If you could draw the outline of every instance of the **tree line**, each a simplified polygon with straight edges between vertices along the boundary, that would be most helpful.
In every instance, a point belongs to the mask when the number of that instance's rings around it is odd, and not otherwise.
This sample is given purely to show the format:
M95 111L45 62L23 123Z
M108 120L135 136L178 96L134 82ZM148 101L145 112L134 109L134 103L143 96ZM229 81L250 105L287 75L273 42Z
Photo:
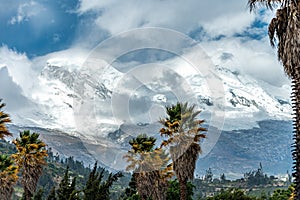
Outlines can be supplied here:
M188 103L177 103L177 104L166 107L167 117L159 120L163 127L158 132L163 139L160 145L156 146L156 138L143 134L139 135L129 141L131 148L124 157L128 162L127 170L132 171L131 179L126 190L119 189L122 194L117 198L125 200L151 200L177 199L184 200L193 198L195 187L191 181L193 181L197 158L201 152L200 141L207 136L202 133L207 130L201 126L205 121L197 119L200 112L195 110L195 105L188 106ZM39 134L28 131L24 131L12 142L15 148L7 147L9 153L1 153L0 158L0 200L11 200L16 183L23 185L23 194L21 199L28 200L61 200L65 199L72 200L103 200L111 198L111 191L113 184L121 178L123 174L119 172L115 173L109 173L103 168L98 168L97 161L92 169L85 168L82 162L76 161L71 157L64 160L60 159L59 155L54 155L51 149L46 150L46 144L39 139ZM251 171L244 174L244 178L251 184L263 184L270 179L263 172L261 164L257 171ZM62 176L58 178L59 185L53 182L54 174L43 170L46 166L55 169L55 163L66 163L68 166ZM246 196L243 191L232 189L222 191L215 196L207 199L221 199L225 196L241 196L237 199L246 199L255 198ZM1 140L10 135L5 123L11 122L9 115L0 110L0 136ZM277 190L272 197L275 200L276 195L280 195L281 200L282 194L291 196L293 189L291 187L288 191L282 190ZM208 169L204 181L208 182L212 182L213 175L211 169ZM220 182L225 183L228 181L223 173L220 177ZM74 175L70 170L70 168L78 172L80 172ZM0 100L0 109L5 106ZM37 189L37 185L42 185L45 187ZM78 174L82 174L86 177L82 179Z

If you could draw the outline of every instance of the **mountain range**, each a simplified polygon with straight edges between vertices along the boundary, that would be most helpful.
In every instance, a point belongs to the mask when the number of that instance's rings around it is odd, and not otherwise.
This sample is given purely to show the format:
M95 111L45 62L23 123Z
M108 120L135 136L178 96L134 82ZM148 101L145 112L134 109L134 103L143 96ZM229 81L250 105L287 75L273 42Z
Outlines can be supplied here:
M261 161L268 173L283 173L290 168L291 158L290 154L291 134L291 104L289 99L290 87L286 85L282 86L275 86L234 70L219 66L215 66L213 70L217 77L223 84L223 97L221 102L211 96L210 85L206 82L210 77L200 74L193 74L181 75L167 68L157 72L155 66L150 66L152 80L145 81L143 69L138 73L123 72L103 61L95 63L85 63L85 68L79 64L65 62L64 58L46 58L41 64L36 83L29 93L22 92L21 86L15 83L6 66L0 68L0 80L2 84L14 89L16 95L12 97L2 91L0 95L5 99L18 99L14 102L7 102L8 106L14 125L10 125L10 130L16 135L20 130L27 129L40 133L43 140L57 152L67 156L71 155L90 164L96 159L105 166L113 170L122 170L126 165L123 156L129 148L128 141L142 132L156 137L161 126L157 121L165 115L164 107L178 101L188 101L197 105L202 111L199 117L206 120L206 125L209 129L207 136L213 140L203 141L203 147L210 147L199 160L198 173L203 174L205 169L212 167L217 173L240 174L256 167ZM213 118L216 113L221 113L220 121L213 123ZM173 57L162 62L167 65L175 61ZM126 67L133 63L125 63Z

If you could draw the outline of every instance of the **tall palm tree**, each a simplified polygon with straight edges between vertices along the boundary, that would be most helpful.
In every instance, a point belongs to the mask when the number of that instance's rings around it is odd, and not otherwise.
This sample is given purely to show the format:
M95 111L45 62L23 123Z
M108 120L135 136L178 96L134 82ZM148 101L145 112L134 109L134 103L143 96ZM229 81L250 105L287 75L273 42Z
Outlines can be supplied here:
M167 113L168 117L159 121L165 126L165 127L160 130L160 135L168 138L162 142L161 146L170 146L170 152L173 163L173 168L179 182L180 188L180 200L187 200L187 184L188 180L192 180L194 176L195 166L196 168L196 162L201 151L200 142L201 138L205 138L205 135L200 132L207 130L199 126L205 121L201 120L196 120L196 117L199 115L200 111L195 111L195 105L190 106L186 103L177 103L177 104L166 108Z
M0 155L0 199L3 200L10 200L12 196L12 194L14 190L13 186L15 185L18 179L17 172L18 174L18 167L14 165L14 163L12 159L7 155Z
M40 134L34 133L30 134L30 131L20 132L20 137L13 141L17 149L17 153L13 154L12 156L15 160L22 172L22 177L21 181L24 189L24 194L25 200L30 200L36 190L37 184L39 178L42 174L43 169L43 165L47 165L45 159L47 156L47 152L45 148L46 144L38 139Z
M269 34L270 42L273 47L276 45L277 49L278 58L281 62L287 75L291 78L292 86L292 93L291 97L292 101L292 105L294 113L294 133L293 158L294 170L293 174L295 185L295 191L297 199L300 199L300 0L247 0L251 11L255 8L257 4L263 5L272 10L275 6L279 6L276 12L276 16L272 19L269 25L269 29L268 34Z
M152 137L148 137L146 134L142 134L132 139L129 143L132 147L132 149L128 151L128 154L124 156L130 164L127 166L127 170L135 170L133 175L136 181L137 189L138 193L142 200L146 200L150 197L154 200L162 200L166 199L167 181L169 178L173 176L171 164L170 166L169 162L169 158L167 154L160 148L154 149L156 139Z
M16 183L18 179L17 172L18 174L18 167L14 165L14 163L12 159L7 155L2 155L1 153L0 158L0 199L6 200L7 199L11 199L12 194L14 189L13 188L13 187ZM0 140L7 136L11 136L12 135L8 130L5 124L11 122L9 115L1 111L2 109L5 105L6 104L2 103L2 99L0 99L0 136Z
M11 122L11 121L8 114L7 114L2 111L1 110L5 105L4 103L1 103L2 99L0 99L0 135L0 139L4 139L5 136L10 136L13 134L9 133L9 132L5 124L9 122Z

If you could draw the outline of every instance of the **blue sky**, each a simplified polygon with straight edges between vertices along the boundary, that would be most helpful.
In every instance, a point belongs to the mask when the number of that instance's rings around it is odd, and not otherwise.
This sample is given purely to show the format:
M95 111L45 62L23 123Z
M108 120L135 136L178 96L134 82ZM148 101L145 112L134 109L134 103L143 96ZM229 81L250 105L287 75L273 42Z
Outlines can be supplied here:
M25 52L29 58L44 55L48 53L70 48L75 45L79 44L86 47L91 48L101 41L112 35L135 28L142 27L161 27L174 29L188 35L197 40L217 40L228 37L241 37L246 40L259 40L266 36L266 30L265 11L257 14L264 17L255 17L249 13L246 1L237 2L233 0L229 1L215 0L212 1L206 0L198 2L194 0L186 1L161 1L155 0L143 2L131 0L126 2L113 0L108 1L68 0L13 0L11 1L1 0L0 27L1 25L0 39L1 43L18 52Z
M29 57L33 57L68 48L73 42L76 36L78 28L80 24L81 17L76 14L75 12L79 2L66 0L54 1L41 0L39 1L4 1L1 2L1 7L0 24L1 28L0 39L2 44L6 45L10 48L20 52L25 52Z

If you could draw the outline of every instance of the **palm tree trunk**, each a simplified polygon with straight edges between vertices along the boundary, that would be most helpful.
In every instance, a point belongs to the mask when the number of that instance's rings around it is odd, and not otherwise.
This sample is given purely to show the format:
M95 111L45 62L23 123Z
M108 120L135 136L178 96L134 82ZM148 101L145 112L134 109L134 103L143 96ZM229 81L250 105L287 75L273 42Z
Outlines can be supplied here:
M187 179L183 179L185 180L179 180L180 192L180 200L187 200Z
M13 185L7 184L9 183L5 183L2 181L0 181L0 199L3 200L11 200L12 195L13 191Z
M296 199L300 199L300 65L293 70L292 77L292 97L291 95L292 100L292 104L294 115L293 125L294 131L293 130L294 135L293 140L294 138L293 153L293 161L294 159L293 166L294 170L293 174L295 186L295 193Z

